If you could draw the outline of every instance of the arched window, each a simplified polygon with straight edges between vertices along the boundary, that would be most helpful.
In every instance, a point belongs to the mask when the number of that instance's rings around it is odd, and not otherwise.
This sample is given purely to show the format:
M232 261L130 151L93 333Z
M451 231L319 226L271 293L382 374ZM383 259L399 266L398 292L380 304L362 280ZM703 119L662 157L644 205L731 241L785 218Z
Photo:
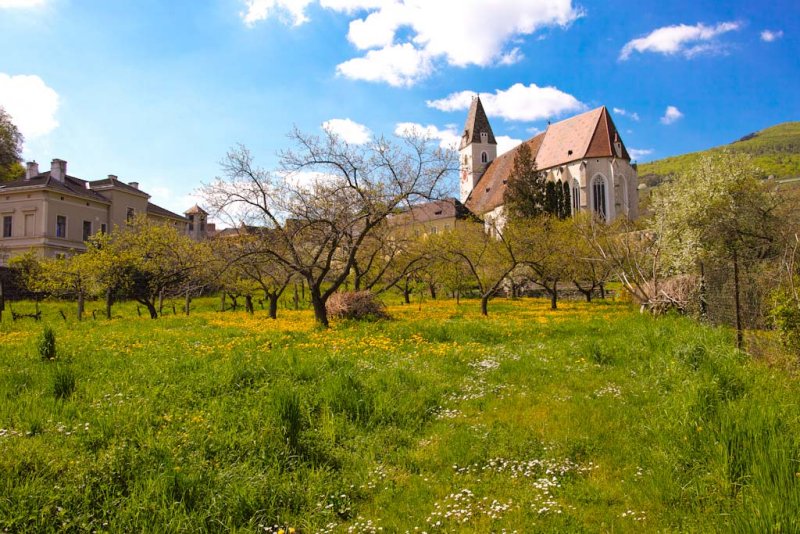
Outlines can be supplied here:
M595 213L603 219L607 219L606 198L606 186L605 179L601 176L597 175L593 180L592 185L592 206Z
M577 179L573 179L572 184L572 211L573 215L577 215L580 209L581 201L581 195L580 184Z
M488 161L488 155L485 151L481 153L481 162L483 163L487 163Z

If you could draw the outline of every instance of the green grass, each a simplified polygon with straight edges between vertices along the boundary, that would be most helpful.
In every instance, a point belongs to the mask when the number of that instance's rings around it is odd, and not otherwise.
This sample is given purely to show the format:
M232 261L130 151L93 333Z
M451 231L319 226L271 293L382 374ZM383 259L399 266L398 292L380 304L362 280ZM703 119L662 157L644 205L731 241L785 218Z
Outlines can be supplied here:
M619 302L563 303L557 312L548 311L549 301L492 301L489 318L479 317L477 302L438 302L388 307L395 320L364 323L341 322L328 331L316 329L309 311L281 311L279 321L270 321L265 313L215 313L216 300L198 300L192 317L138 318L134 305L119 305L112 321L64 322L57 311L69 305L45 304L42 316L55 332L57 358L42 359L37 348L44 324L3 318L0 332L0 531L207 531L270 532L275 525L311 532L415 532L535 532L794 532L800 529L800 394L795 378L738 354L728 331L711 329L684 318L642 316Z
M730 149L737 152L744 152L753 156L754 162L767 176L771 175L777 178L791 178L800 176L800 122L788 122L774 126L744 137L744 139L725 146ZM708 150L681 155L639 165L638 174L643 180L651 182L651 185L660 178L679 174L686 171L698 163L700 157L708 153L718 150L723 147L717 147Z

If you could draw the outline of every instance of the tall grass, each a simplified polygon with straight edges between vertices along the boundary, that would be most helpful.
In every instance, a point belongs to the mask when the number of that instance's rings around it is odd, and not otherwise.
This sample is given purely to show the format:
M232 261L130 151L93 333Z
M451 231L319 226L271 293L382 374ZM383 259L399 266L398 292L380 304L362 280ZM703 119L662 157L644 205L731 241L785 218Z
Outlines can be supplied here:
M71 324L51 322L60 347L56 363L42 362L37 347L39 330L35 322L0 323L0 531L276 531L273 526L301 528L308 532L353 531L502 532L666 531L792 532L800 528L800 411L797 380L735 351L731 334L676 317L652 319L615 303L567 303L555 313L544 300L497 301L489 318L480 317L477 303L427 302L421 307L390 306L395 321L335 324L329 332L316 329L309 311L283 311L275 322L260 310L254 315L213 311L217 301L198 299L192 317L137 318L130 303L114 308L123 318ZM56 304L42 307L45 318L59 315Z

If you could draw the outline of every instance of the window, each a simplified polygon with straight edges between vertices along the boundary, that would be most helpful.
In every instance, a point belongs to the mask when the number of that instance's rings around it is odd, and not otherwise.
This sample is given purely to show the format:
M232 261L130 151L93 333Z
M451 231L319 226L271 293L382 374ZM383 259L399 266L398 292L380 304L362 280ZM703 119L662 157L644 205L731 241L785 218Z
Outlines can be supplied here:
M61 238L66 238L67 220L65 216L58 215L56 223L56 237Z
M188 228L190 233L194 231L194 215L189 215L189 223Z
M3 238L10 238L12 235L12 216L3 216Z
M606 209L606 188L605 181L602 177L598 176L594 178L592 189L592 199L593 211L604 220L607 216Z
M35 232L35 213L26 213L24 219L24 236L29 237L34 236Z
M581 203L581 194L580 185L577 180L573 180L572 185L572 205L573 215L575 215L579 212Z
M133 208L128 207L127 210L126 219L128 223L132 222L135 216L135 212L134 208Z
M487 163L488 161L488 155L485 151L481 153L481 162L483 163Z
M91 236L92 232L92 225L91 221L83 221L83 241L88 241Z
M102 223L100 232L103 234L107 233L107 225L104 223Z

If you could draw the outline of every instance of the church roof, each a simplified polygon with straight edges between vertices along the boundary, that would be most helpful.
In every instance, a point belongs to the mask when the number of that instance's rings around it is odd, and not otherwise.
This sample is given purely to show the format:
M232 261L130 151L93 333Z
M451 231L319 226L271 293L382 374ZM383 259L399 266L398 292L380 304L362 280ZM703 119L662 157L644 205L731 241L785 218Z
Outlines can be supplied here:
M617 157L630 161L630 157L623 143L607 109L603 106L548 126L546 131L526 141L530 148L538 169L545 170L588 158ZM490 163L470 194L465 204L472 212L480 214L485 213L502 205L507 182L512 170L517 147L500 156ZM614 143L619 142L621 153L617 154Z
M474 217L459 200L452 198L445 198L447 199L436 200L414 205L408 209L400 213L391 215L389 223L393 225L400 225L423 222L428 222L441 219L466 219L470 217Z
M462 137L460 148L461 149L473 142L481 143L480 133L485 131L488 135L488 143L497 145L497 143L479 96L476 96L473 100L469 110L467 119Z
M196 204L184 212L185 215L189 215L200 214L208 215L208 213Z

